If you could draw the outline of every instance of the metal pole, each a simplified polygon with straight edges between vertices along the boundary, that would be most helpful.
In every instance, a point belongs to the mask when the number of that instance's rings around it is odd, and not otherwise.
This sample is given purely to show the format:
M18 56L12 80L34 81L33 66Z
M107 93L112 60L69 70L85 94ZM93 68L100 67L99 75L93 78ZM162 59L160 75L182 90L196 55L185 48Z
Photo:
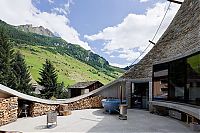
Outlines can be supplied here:
M179 1L173 0L168 0L166 1L172 2L177 4L181 4L184 3Z
M120 102L122 105L122 86L120 84Z

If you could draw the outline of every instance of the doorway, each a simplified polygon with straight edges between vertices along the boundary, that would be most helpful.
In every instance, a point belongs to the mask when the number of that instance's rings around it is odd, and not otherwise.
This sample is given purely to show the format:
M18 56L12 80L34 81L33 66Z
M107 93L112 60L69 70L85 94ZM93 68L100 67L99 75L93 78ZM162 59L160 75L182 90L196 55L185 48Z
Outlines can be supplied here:
M149 83L147 82L143 83L134 83L132 84L132 88L131 103L132 103L131 108L146 109L148 109L149 93Z

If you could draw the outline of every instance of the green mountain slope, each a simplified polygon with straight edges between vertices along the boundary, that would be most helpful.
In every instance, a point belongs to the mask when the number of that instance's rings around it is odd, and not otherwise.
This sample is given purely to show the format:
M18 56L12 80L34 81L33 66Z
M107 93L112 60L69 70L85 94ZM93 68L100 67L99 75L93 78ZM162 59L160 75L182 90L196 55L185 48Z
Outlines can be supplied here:
M6 23L0 20L0 27L2 27L6 30L9 37L11 41L12 41L16 44L15 48L21 52L25 57L27 63L30 67L31 74L34 80L37 80L39 76L39 70L42 66L42 63L44 63L45 59L50 59L54 64L58 72L59 77L59 81L63 81L66 85L70 85L74 83L79 81L98 80L105 84L115 79L120 76L124 71L119 68L110 66L108 62L102 57L89 51L84 49L78 45L68 43L62 39L58 37L50 37L37 34L33 33L28 33L21 31L17 29L13 26Z
M24 45L25 46L20 45L22 46L16 48L16 50L20 50L20 51L25 57L27 63L31 72L33 79L37 80L39 76L39 71L42 67L42 65L45 61L45 59L50 59L54 64L56 68L58 75L58 79L61 83L62 80L65 84L66 85L71 85L75 83L75 82L84 81L94 80L98 80L105 84L115 79L101 72L95 68L91 66L77 60L67 55L64 56L57 53L53 53L48 51L44 49L46 47L40 46L30 46ZM119 73L115 73L119 75L121 74Z

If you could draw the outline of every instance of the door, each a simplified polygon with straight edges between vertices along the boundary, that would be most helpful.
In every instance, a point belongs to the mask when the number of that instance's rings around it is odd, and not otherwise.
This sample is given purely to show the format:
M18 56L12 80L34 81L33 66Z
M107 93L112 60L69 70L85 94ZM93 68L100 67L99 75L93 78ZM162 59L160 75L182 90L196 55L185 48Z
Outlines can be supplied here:
M132 108L147 109L148 107L149 91L149 84L148 82L146 83L134 83L134 87L133 88L135 89L132 89L132 94L131 98Z

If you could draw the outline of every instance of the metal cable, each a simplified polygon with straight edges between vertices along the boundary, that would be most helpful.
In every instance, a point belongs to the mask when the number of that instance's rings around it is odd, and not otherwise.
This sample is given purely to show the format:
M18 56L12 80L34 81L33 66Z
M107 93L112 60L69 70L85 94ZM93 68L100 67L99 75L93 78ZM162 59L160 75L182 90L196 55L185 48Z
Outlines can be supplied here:
M158 31L159 31L166 16L168 11L169 11L171 4L171 2L170 2L166 11L162 19L160 24L159 24L158 28L155 33L151 41L153 42L155 38L158 33ZM144 54L146 50L150 47L151 43L149 43L149 44L141 53L131 64L131 65L128 66L129 70L131 66Z

